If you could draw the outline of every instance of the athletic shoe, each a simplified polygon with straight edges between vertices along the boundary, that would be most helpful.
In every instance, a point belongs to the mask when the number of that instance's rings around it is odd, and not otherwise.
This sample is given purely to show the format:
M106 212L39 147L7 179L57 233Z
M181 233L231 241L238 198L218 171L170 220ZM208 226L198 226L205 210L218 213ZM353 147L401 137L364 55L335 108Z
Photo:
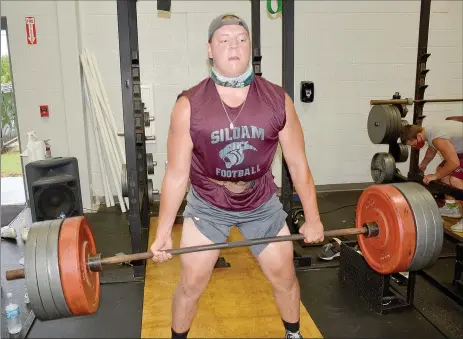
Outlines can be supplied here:
M300 331L296 332L291 332L287 330L286 329L285 339L303 339L302 335L301 335Z
M451 226L451 230L457 232L463 232L463 220L462 218L459 222Z
M318 257L323 260L331 260L339 256L340 256L340 248L341 240L337 238L333 238L333 241L323 246L321 251L318 253Z
M450 207L448 204L445 204L444 206L439 209L441 216L445 217L456 218L461 218L462 216L458 207L458 205L454 204L453 203Z

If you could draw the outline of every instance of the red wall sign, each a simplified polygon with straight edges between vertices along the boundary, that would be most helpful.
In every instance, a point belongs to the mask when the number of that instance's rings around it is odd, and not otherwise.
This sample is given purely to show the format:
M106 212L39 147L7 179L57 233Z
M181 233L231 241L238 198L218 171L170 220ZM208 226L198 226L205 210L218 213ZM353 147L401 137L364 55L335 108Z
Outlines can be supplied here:
M49 117L49 110L48 105L41 105L40 108L40 113L41 117Z
M26 24L26 30L27 38L27 42L29 45L33 45L37 44L36 30L35 17L27 17L25 18Z

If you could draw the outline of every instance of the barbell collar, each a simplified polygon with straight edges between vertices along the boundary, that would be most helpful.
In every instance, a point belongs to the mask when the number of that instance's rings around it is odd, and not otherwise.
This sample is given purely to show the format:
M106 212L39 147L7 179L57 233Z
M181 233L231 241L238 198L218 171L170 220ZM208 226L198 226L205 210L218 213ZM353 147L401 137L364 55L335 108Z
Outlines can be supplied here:
M90 270L96 272L102 271L103 269L101 262L101 253L97 253L96 255L90 256L88 258L88 265Z

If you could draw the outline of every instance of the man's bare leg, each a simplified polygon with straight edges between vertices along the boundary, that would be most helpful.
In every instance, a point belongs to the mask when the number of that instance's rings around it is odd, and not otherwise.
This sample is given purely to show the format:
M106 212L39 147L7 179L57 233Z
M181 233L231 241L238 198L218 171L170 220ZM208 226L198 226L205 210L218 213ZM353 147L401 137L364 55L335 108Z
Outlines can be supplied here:
M441 215L454 218L460 218L462 217L460 209L458 204L454 197L446 194L445 199L446 201L444 206L440 210ZM463 189L463 180L457 178L449 175L440 179L441 182L448 185L461 189ZM461 206L461 201L460 204Z
M294 333L299 333L300 307L300 287L296 275L293 260L293 244L290 242L278 242L274 243L270 243L257 257L264 274L272 285L274 298L282 319L287 330ZM278 234L278 236L289 235L291 234L286 224L285 226Z
M206 251L182 254L180 258L181 262L181 268L180 279L174 294L172 304L172 325L173 337L186 337L197 311L200 297L206 288L210 279L212 272L221 250L212 250ZM213 243L203 235L196 227L191 218L185 218L183 226L180 247L193 246L211 244Z

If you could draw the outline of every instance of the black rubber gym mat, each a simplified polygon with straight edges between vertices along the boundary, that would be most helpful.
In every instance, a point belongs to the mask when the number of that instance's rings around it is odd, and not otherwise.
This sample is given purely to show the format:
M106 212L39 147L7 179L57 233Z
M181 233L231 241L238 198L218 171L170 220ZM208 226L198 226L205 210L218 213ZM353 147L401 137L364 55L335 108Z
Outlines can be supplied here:
M1 225L2 227L7 226L27 207L23 204L19 204L21 205L2 205L1 208Z
M327 268L323 269L297 273L301 289L301 299L324 338L359 338L363 337L376 338L422 338L426 337L433 338L445 338L440 332L414 308L384 315L373 314L361 299L346 288L341 286L338 274L338 268Z
M434 323L437 328L449 338L463 338L463 307L459 305L441 292L425 280L424 277L418 277L417 282L420 288L416 294L416 306L423 314L427 318ZM451 289L455 287L452 284L454 273L455 259L450 258L446 259L440 259L429 269L425 270L426 273Z
M140 282L131 282L133 283L115 284L106 284L101 286L100 306L97 312L91 316L74 317L44 322L36 320L29 333L28 338L141 338L141 333L143 298L143 290L144 284Z
M94 235L96 244L97 252L101 253L102 257L113 256L119 253L131 254L132 252L130 233L126 213L122 213L116 206L109 208L101 208L98 212L85 214ZM106 265L100 273L100 280L101 284L112 283L130 282L134 281L133 268L127 265L119 265Z

